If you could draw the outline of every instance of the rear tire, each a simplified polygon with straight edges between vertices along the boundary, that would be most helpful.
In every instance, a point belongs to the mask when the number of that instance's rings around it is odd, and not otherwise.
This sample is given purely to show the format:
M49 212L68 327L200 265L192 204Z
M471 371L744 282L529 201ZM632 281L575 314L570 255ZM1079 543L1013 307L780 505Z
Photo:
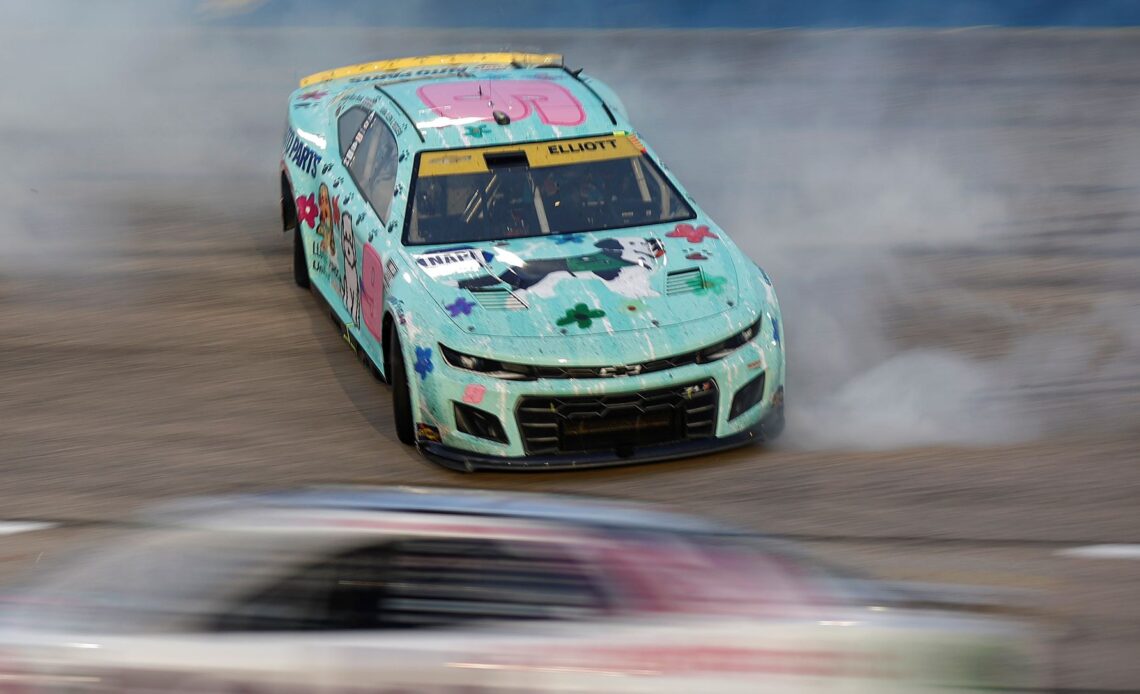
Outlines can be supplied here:
M311 284L310 279L307 260L303 244L302 235L299 227L294 229L293 253L293 277L297 286L305 289L309 289Z
M295 283L300 287L306 289L310 288L310 278L300 225L298 221L291 187L286 176L282 173L281 182L281 215L283 228L285 232L293 231L293 275Z
M407 445L415 445L415 431L407 372L401 346L398 339L393 335L391 347L392 352L389 360L392 370L391 376L393 403L393 413L396 432L398 440Z

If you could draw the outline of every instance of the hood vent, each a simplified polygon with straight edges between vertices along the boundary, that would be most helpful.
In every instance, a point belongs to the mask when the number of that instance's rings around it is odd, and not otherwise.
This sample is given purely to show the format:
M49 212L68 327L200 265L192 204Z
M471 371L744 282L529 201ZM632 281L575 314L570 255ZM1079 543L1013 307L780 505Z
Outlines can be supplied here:
M524 302L508 289L504 288L486 288L488 289L471 290L472 295L477 303L486 310L520 310L529 308Z
M697 267L681 270L668 272L666 280L666 294L671 295L694 292L700 289L704 286L704 279L702 269Z

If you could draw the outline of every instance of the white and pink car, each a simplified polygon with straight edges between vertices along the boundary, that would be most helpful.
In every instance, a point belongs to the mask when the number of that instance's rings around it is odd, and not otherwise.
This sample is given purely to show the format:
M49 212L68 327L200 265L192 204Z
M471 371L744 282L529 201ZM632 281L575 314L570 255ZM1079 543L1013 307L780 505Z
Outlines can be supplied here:
M561 692L656 693L968 691L1031 685L1035 649L1033 633L1012 621L916 606L910 595L828 570L778 541L747 535L702 520L614 502L565 497L417 488L337 488L187 502L154 514L142 528L5 596L0 615L0 693L54 692L405 693Z

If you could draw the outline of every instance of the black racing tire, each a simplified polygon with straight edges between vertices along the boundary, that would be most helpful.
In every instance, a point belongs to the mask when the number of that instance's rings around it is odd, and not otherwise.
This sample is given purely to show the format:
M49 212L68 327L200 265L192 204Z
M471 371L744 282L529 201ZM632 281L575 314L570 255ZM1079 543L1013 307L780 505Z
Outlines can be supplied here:
M293 277L297 286L304 289L309 289L311 284L307 260L304 247L300 227L294 228L293 253Z
M392 371L391 377L393 404L393 416L397 437L401 443L408 445L415 445L415 427L407 371L399 340L393 336L391 347L392 352L389 361Z
M777 391L774 398L774 405L773 409L761 423L763 434L764 441L773 441L780 436L785 427L785 416L784 389L781 385Z

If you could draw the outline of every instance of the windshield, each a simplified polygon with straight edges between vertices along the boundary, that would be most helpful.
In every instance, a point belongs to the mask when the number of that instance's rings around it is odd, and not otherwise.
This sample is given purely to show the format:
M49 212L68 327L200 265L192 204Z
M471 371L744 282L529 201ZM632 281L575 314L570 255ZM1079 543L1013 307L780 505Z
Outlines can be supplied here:
M423 153L418 164L404 242L409 245L464 243L614 229L685 220L696 215L631 135L609 136L511 146Z

